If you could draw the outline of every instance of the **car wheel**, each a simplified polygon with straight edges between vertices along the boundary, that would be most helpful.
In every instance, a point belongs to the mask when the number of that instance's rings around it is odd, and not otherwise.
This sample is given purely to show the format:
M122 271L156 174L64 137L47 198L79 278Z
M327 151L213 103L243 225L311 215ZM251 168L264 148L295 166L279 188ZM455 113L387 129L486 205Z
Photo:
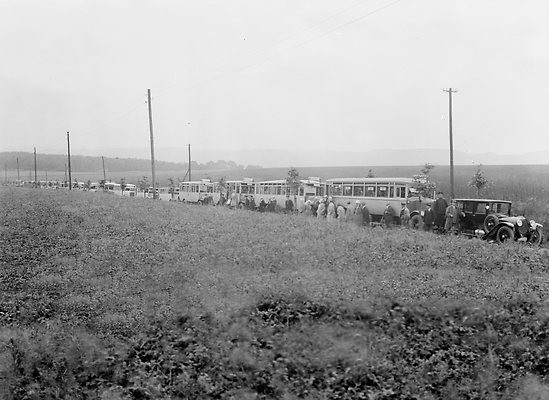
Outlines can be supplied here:
M421 225L422 220L420 215L417 214L413 216L412 217L409 222L410 227L413 229L419 229L419 228Z
M484 227L486 232L490 232L499 222L499 218L495 215L489 215L485 218L484 223Z
M541 245L543 241L543 233L542 229L538 227L535 231L532 232L530 237L528 241L534 245Z
M512 229L510 227L506 226L501 226L498 230L496 234L496 239L498 243L503 243L510 239L512 240L514 237L514 233Z

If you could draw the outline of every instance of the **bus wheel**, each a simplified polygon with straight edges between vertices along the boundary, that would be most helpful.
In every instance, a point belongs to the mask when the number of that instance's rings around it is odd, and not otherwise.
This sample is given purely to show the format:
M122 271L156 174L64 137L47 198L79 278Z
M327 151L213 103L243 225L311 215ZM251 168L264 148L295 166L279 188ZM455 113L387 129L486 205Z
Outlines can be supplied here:
M413 216L412 216L409 222L410 227L413 229L419 229L422 223L421 216L417 214Z
M204 204L203 203L203 201L202 200L198 200L197 204L200 205Z

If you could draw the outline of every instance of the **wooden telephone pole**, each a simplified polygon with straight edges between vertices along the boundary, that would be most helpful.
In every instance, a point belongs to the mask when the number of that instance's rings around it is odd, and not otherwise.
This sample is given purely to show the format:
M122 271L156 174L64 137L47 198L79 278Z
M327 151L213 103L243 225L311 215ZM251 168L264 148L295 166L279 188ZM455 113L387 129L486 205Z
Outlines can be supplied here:
M106 176L105 167L104 156L102 156L102 160L103 174L104 177L103 182L103 190L107 190L105 189L106 185L105 187L106 180Z
M72 190L72 183L71 166L70 147L70 141L69 132L67 132L67 139L68 157L68 166L69 184L69 190Z
M156 199L156 185L155 170L154 149L153 126L152 115L151 92L148 88L148 104L149 122L150 134L151 156L152 179L153 199Z
M452 93L456 93L458 91L451 88L447 89L442 90L449 94L449 131L450 153L450 171L451 199L454 199L454 173L453 150L453 137L452 114Z
M191 146L192 145L188 144L188 163L189 163L188 167L188 171L189 181L193 180L191 178Z
M36 147L34 147L34 185L32 186L36 187L38 183L37 180L37 169L36 152Z

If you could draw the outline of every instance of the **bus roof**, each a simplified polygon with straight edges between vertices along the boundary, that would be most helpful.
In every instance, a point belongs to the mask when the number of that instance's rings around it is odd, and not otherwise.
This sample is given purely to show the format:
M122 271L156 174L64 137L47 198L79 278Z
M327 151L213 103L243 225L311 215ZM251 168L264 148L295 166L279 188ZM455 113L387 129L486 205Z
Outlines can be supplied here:
M342 183L371 183L369 184L378 183L394 183L409 184L414 182L413 178L390 177L375 177L371 178L363 177L361 178L334 178L325 180L328 183L335 183L333 182Z

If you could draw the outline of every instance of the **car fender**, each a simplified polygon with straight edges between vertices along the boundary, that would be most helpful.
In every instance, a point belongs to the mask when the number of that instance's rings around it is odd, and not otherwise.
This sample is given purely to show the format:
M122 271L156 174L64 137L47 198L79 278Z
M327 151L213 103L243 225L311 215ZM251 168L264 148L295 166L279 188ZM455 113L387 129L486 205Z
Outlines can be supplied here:
M494 238L495 238L496 234L500 227L504 226L508 226L509 227L514 231L515 231L514 226L514 224L505 221L501 221L496 225L488 232L483 236L483 239Z

